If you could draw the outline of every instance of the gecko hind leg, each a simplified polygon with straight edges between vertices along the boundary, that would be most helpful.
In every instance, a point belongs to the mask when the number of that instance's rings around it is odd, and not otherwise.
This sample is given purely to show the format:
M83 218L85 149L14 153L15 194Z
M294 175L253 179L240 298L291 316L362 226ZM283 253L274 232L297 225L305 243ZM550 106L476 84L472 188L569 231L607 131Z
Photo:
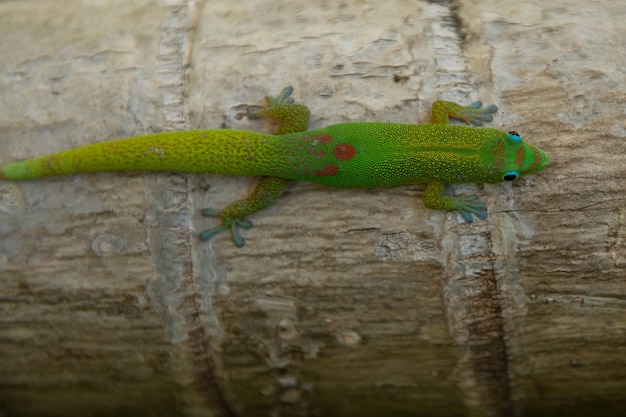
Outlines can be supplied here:
M233 203L224 209L219 211L211 208L207 208L200 210L203 217L218 217L222 219L222 224L214 228L204 230L200 235L200 239L204 241L211 239L215 235L226 230L230 230L232 238L236 246L241 248L246 244L238 229L248 229L252 227L252 224L246 217L269 206L279 197L283 194L290 180L274 177L261 177L254 190L248 197Z
M310 117L310 112L306 106L300 104L296 104L291 96L293 92L293 87L289 86L284 88L276 98L269 96L265 96L266 105L260 109L249 113L248 117L252 119L257 119L266 117L278 122L279 126L273 134L278 135L289 133L305 131L307 129Z
M233 203L223 210L215 210L211 208L206 208L200 211L203 217L218 217L222 219L222 225L203 231L200 235L201 240L206 241L222 231L230 230L234 243L241 248L246 244L238 229L250 229L253 225L246 217L270 205L285 192L289 180L276 177L261 177L254 190L248 197ZM275 133L277 135L302 131L306 130L310 117L310 113L307 107L300 104L296 104L291 96L294 88L288 85L276 98L269 96L265 97L266 105L260 109L250 113L249 117L253 119L266 117L280 123Z

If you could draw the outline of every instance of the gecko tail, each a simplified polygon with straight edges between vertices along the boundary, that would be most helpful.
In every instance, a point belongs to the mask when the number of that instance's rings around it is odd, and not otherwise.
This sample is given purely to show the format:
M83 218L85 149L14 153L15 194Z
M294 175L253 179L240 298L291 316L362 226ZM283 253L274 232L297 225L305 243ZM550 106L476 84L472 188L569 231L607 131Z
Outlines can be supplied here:
M253 132L224 129L177 132L165 132L101 142L21 161L10 163L0 167L0 179L19 180L92 172L131 171L158 171L211 173L231 175L268 175L269 169L261 164L264 159L275 160L272 156L274 140L269 136ZM247 155L248 159L241 156Z
M0 180L19 180L37 178L44 176L37 169L33 169L33 166L31 166L30 161L17 161L19 162L10 163L0 167Z
M0 180L27 180L66 174L64 164L58 158L58 153L46 156L13 162L4 165L0 167Z

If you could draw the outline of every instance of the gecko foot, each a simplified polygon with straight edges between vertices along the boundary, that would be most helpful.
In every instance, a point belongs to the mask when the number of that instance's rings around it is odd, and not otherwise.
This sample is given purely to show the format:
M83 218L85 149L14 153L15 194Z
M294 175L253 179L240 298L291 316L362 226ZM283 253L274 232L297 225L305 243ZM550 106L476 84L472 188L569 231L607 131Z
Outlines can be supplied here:
M268 118L278 123L278 126L274 133L276 135L281 135L286 133L301 132L306 130L310 117L310 112L306 106L300 104L296 104L292 96L293 91L293 87L289 86L282 90L278 97L265 96L266 105L254 111L249 111L248 116L251 119Z
M275 98L269 95L265 97L266 105L260 109L250 112L248 116L251 119L257 119L268 116L268 111L270 111L286 104L292 104L296 101L291 96L293 92L293 86L288 86L283 89L279 95Z
M464 196L455 198L455 208L461 215L466 222L473 222L473 215L483 220L487 219L487 212L485 203L479 200L477 196Z
M477 101L468 106L463 106L461 111L456 117L464 121L469 124L477 126L482 126L484 122L489 122L493 120L493 114L497 112L498 108L494 105L490 105L484 108L482 108L483 103L481 101Z
M223 222L220 226L205 230L200 234L200 238L202 241L206 241L210 239L215 235L225 230L229 230L230 229L233 240L236 246L240 248L245 245L245 241L239 232L237 228L246 229L252 228L253 224L249 221L242 218L226 218L221 215L220 212L209 208L201 210L202 217L218 217L222 218Z

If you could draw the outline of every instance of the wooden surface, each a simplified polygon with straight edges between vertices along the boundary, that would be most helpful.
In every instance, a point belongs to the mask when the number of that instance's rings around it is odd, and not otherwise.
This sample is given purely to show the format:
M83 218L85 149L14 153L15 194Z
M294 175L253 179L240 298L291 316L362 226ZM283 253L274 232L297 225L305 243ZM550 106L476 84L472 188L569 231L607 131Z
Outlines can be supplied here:
M465 225L457 214L428 210L421 204L422 186L375 190L337 190L296 182L276 205L252 217L255 227L245 232L246 248L236 249L226 234L202 244L196 234L213 223L199 216L200 207L221 207L250 191L255 179L183 174L95 174L0 185L0 416L621 416L626 408L626 218L625 31L626 4L602 0L591 5L563 0L552 2L481 1L435 2L402 0L328 3L284 0L208 1L171 0L29 1L0 1L0 164L98 141L156 131L218 127L271 131L271 126L245 118L246 111L291 83L297 99L312 110L311 127L356 120L427 121L429 104L438 97L468 103L478 98L501 108L493 125L519 134L548 152L554 162L549 169L511 184L449 187L452 193L472 192L488 202L489 219Z

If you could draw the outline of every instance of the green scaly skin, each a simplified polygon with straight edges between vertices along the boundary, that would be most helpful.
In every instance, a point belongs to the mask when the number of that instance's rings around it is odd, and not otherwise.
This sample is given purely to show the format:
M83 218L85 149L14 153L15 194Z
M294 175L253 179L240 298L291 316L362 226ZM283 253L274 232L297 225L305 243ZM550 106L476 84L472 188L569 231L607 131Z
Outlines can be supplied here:
M549 165L549 157L542 150L523 141L517 133L485 128L480 129L447 124L450 116L478 126L491 120L497 109L494 105L483 108L481 101L465 107L445 100L433 103L431 124L414 125L378 122L358 122L333 125L320 129L306 131L310 113L305 106L293 103L291 87L286 87L277 98L266 97L267 105L249 116L256 118L265 117L278 121L280 125L274 135L238 130L206 130L159 133L98 143L28 160L8 164L0 169L0 179L19 180L87 172L110 171L170 171L263 176L252 194L222 210L204 209L201 215L221 218L222 225L202 232L200 239L205 240L224 230L230 230L235 244L241 248L245 242L238 229L248 229L253 225L245 218L270 205L284 192L289 180L301 180L337 187L387 187L405 184L425 183L424 204L430 208L442 210L457 210L466 221L471 222L474 216L484 219L488 216L485 205L474 196L442 196L445 183L498 183L536 172Z

